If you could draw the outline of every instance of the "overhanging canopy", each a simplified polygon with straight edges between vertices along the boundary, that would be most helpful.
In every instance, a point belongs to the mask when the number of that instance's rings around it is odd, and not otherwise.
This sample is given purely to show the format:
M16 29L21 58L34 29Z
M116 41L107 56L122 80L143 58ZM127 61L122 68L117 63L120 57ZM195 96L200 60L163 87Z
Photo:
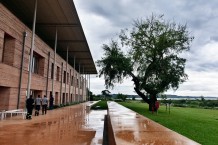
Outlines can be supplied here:
M45 42L52 48L54 48L56 27L57 29L58 35L57 48L57 52L62 58L66 60L67 50L68 47L68 61L71 66L74 66L74 56L76 59L75 63L76 65L76 70L79 71L79 64L80 66L80 72L86 74L97 74L97 72L90 50L85 36L74 4L72 0L38 0L37 16L36 23L36 34ZM25 24L32 30L33 16L35 0L1 0L1 3L6 7Z

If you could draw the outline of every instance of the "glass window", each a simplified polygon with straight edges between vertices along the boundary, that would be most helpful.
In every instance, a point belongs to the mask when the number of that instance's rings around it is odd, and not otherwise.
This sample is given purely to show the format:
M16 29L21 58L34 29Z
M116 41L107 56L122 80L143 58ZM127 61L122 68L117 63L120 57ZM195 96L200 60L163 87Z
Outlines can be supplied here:
M66 83L66 71L64 71L63 79L63 83Z
M51 79L55 79L53 78L54 74L54 63L52 63L51 68Z
M59 80L60 69L61 68L57 66L56 79L58 82Z
M71 80L71 86L73 86L74 77L72 75Z
M37 74L39 74L39 56L35 53L33 53L32 64L32 71L30 72Z
M69 84L69 73L67 73L67 84Z

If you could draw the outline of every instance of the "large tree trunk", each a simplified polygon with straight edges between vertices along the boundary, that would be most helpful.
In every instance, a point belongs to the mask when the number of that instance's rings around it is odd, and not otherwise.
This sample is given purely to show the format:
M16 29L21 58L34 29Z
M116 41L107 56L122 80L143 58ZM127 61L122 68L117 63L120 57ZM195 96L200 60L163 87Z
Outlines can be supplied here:
M135 85L134 89L136 92L143 100L144 101L149 104L150 101L149 101L148 97L144 95L145 94L140 91L140 87L138 86L140 86L138 78L136 77L134 77L136 76L132 73L129 74L131 75L133 79L131 80L133 81Z
M138 78L134 76L135 75L131 73L130 75L131 75L133 79L131 80L133 81L135 85L134 89L136 92L143 100L144 101L149 104L149 111L156 112L157 108L156 110L155 104L157 100L157 94L154 90L153 92L152 89L148 88L144 89L149 93L150 97L150 99L148 99L148 96L144 95L145 94L140 91L140 86Z
M156 96L158 95L154 94L150 94L150 98L149 107L149 111L152 111L152 113L157 111L157 109L155 105L156 101L157 101L157 97Z
M143 100L144 101L149 104L149 111L152 111L152 113L157 111L157 109L155 105L155 104L157 100L157 94L150 94L150 99L148 99L148 97L143 94L140 90L135 87L134 89L136 92Z
M157 95L155 94L150 94L150 98L149 100L147 96L146 96L136 88L134 88L136 92L143 100L144 101L149 104L149 111L152 111L152 113L157 111L157 109L155 105L155 104L157 100Z
M144 101L149 104L150 102L150 101L147 96L144 95L139 89L135 87L134 89L136 92L143 100Z

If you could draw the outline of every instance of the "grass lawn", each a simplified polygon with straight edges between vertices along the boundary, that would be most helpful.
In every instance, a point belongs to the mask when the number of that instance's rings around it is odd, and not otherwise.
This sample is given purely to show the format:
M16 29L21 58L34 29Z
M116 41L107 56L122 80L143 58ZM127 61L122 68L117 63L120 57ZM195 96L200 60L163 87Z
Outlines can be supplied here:
M144 116L153 120L158 123L187 137L201 144L206 145L218 145L218 110L201 109L195 108L189 108L171 107L170 115L166 110L166 106L162 106L159 108L158 115L154 114L151 114L148 110L148 104L144 103L134 102L119 102L120 104L125 106Z
M92 106L91 109L96 110L96 109L107 110L108 109L107 102L108 101L103 101L105 100L101 101L100 101Z

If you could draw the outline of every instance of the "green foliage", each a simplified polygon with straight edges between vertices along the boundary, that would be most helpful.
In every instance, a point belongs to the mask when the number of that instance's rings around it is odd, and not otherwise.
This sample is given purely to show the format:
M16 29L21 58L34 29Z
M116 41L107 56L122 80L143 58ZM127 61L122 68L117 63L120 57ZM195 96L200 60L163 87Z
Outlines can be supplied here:
M167 95L163 94L160 94L160 96L162 100L166 100L167 99Z
M102 96L103 96L105 100L110 100L111 98L110 91L108 90L103 90L102 92Z
M104 96L100 95L96 95L92 93L92 92L87 89L88 93L90 96L90 101L94 101L103 100L104 98Z
M108 90L103 90L102 93L102 95L109 96L111 92Z
M93 93L94 92L92 92L88 89L87 88L88 96L89 94L90 98L89 97L90 101L93 101L95 96Z
M54 109L60 108L60 106L58 105L54 105L53 108Z
M127 96L120 93L116 96L117 99L121 99L122 101L126 101Z
M123 79L127 77L131 77L135 85L134 89L138 95L142 97L145 102L149 102L147 96L143 95L147 93L155 97L154 100L155 100L157 94L165 91L170 88L177 89L180 83L184 82L188 78L184 71L186 59L180 57L180 54L184 52L189 50L191 41L193 40L193 37L190 37L186 27L186 25L178 25L174 22L166 21L163 19L163 15L157 16L152 15L151 17L145 20L139 20L135 21L132 29L128 30L129 29L122 30L119 36L119 41L113 41L108 45L104 44L102 48L103 48L104 52L104 57L97 61L97 65L101 68L99 72L100 76L104 75L105 82L106 88L113 87L115 83L121 83ZM120 48L128 49L128 53L126 55Z
M218 141L217 135L218 131L218 111L216 110L205 109L189 108L171 107L171 113L169 114L165 111L165 107L161 105L158 112L158 116L145 111L148 107L149 106L144 103L132 102L133 103L121 102L119 103L137 112L142 115L147 117L167 127L168 128L173 130L191 139L192 139L201 144L210 145L216 145Z
M100 72L100 78L103 74L104 75L106 88L113 87L114 85L114 83L118 83L122 82L123 78L127 76L129 72L131 72L132 71L131 60L129 57L125 56L118 45L118 43L114 41L113 40L109 46L105 44L104 44L102 48L104 49L104 57L96 62L99 67L102 67L99 72Z
M123 102L123 100L121 99L115 99L112 101L119 102Z
M101 95L93 95L93 101L104 100L104 97Z
M205 100L205 99L202 95L201 97L201 101L204 102Z
M108 109L107 102L108 101L99 101L98 103L94 104L91 108L91 109L96 110L100 109L103 110L107 110Z

